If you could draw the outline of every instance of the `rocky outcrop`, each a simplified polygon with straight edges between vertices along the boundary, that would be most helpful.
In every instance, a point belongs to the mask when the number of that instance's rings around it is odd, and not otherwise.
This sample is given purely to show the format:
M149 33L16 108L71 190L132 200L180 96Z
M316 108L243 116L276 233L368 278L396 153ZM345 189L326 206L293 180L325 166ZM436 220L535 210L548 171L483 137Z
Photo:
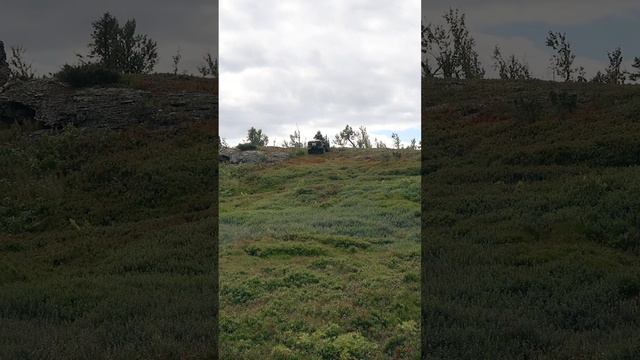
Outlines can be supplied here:
M221 150L219 154L219 161L224 162L228 162L232 164L255 163L272 163L282 161L290 158L291 154L287 152L281 152L249 151L241 151L237 149L227 148Z
M45 128L60 128L70 123L79 127L92 127L116 129L142 123L153 126L175 126L186 121L204 121L217 119L217 96L206 93L159 93L122 87L103 88L99 87L80 89L74 89L54 79L9 82L0 93L0 118L2 122L13 121L30 116Z
M9 66L7 62L6 52L5 51L4 44L1 40L0 43L0 87L2 87L9 80L10 76L10 71Z

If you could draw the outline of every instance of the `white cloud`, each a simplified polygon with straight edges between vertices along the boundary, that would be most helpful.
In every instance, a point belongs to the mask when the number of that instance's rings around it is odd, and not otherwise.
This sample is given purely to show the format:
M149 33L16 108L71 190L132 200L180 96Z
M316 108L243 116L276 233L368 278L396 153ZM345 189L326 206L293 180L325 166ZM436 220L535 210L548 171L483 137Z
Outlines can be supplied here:
M319 1L285 0L271 1L227 0L220 3L220 133L231 144L239 143L249 127L261 128L272 139L277 138L278 144L298 127L304 137L310 138L319 130L332 136L349 123L353 127L364 125L373 133L390 136L391 132L420 128L420 70L419 43L420 3L416 0L383 1L379 0L343 0Z
M526 0L488 0L484 1L470 0L422 0L423 11L424 17L433 21L434 16L440 18L442 14L450 8L458 8L473 16L468 19L470 25L480 24L485 25L498 25L510 23L533 22L541 22L553 25L574 25L612 16L626 15L630 12L640 12L640 3L636 0L610 0L605 3L601 0L540 0L536 1Z

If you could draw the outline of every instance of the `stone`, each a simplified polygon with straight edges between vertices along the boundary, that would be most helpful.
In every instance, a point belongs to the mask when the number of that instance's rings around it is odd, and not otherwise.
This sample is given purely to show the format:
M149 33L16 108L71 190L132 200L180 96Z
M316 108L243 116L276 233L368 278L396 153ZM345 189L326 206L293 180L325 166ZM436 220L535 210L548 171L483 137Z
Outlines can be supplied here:
M241 151L235 148L226 148L220 150L218 157L219 161L224 162L228 162L232 164L244 164L248 163L252 164L259 163L274 163L286 160L291 157L291 153L287 152L274 152L255 150Z
M72 124L78 127L86 127L119 129L142 123L152 127L176 127L183 123L197 121L209 121L217 119L217 96L209 93L162 93L119 87L108 88L98 87L75 89L54 79L34 79L26 81L12 81L6 84L0 92L0 113L4 122L10 121L12 114L19 110L22 117L30 116L45 128L61 128L68 124ZM174 105L179 100L182 105L178 110Z

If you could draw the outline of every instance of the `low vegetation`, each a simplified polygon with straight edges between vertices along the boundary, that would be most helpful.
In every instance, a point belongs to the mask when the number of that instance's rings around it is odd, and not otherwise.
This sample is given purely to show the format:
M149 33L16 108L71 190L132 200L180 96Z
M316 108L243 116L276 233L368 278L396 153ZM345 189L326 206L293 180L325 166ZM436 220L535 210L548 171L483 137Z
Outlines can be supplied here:
M56 134L33 135L28 122L0 129L0 282L0 359L70 359L213 358L216 352L214 332L217 322L214 309L216 296L215 261L217 163L215 156L217 121L204 125L196 125L168 132L135 127L120 131L68 127Z
M55 75L57 79L75 88L88 87L100 85L110 85L119 82L121 77L120 73L116 72L96 63L97 64L68 65L64 65L62 69Z
M221 359L418 359L420 355L419 342L419 248L420 194L419 151L397 150L397 157L389 150L335 149L323 155L302 155L274 165L221 165L220 186L220 302Z
M640 354L640 238L640 117L640 87L569 82L477 80L464 82L432 79L423 81L423 253L423 346L429 359L636 359Z

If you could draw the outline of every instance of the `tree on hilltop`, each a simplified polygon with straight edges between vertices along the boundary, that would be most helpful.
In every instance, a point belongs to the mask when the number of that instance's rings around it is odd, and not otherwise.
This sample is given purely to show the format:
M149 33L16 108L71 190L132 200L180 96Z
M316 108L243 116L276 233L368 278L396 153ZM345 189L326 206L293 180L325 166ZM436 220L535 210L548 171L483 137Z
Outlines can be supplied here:
M266 146L268 143L268 137L265 133L264 135L261 129L256 129L252 126L248 131L248 133L247 140L249 144L257 146Z
M484 78L485 72L479 60L479 56L475 49L475 40L470 35L466 25L465 14L457 10L450 9L443 17L445 21L445 25L421 25L422 45L422 63L423 77L439 76L444 78L467 79ZM429 63L431 59L435 64Z
M343 129L340 133L335 135L334 140L335 145L344 146L348 144L352 144L350 145L354 148L358 147L354 141L356 141L356 131L352 130L354 129L348 125L346 125L345 129Z
M366 127L362 126L360 126L358 131L356 133L356 143L358 148L363 148L368 149L372 148L372 147L368 133Z
M619 47L612 51L608 53L609 65L607 69L605 74L606 82L613 84L624 84L626 77L626 72L620 68L623 60L622 51L620 47Z
M576 80L580 82L586 81L584 67L573 68L573 64L576 56L571 48L571 46L566 37L566 33L555 32L549 31L546 40L546 46L551 47L555 52L552 56L551 61L554 74L560 76L566 82L572 81L574 78L574 74L578 74Z
M365 126L360 126L358 130L354 130L351 126L347 125L339 134L336 134L333 141L336 145L341 146L351 145L352 148L361 148L367 149L372 148L370 137L367 130ZM328 137L323 139L328 142Z
M109 69L123 73L150 73L156 64L158 56L157 51L157 43L144 34L136 34L136 23L135 19L130 19L122 27L116 18L107 12L99 19L92 23L93 31L91 35L91 41L89 45L90 50L89 57L98 59L99 63Z
M498 73L502 80L527 80L531 78L528 65L524 63L519 61L513 54L506 60L503 58L499 47L496 44L493 55L494 61L494 68Z
M206 53L203 59L203 63L198 68L198 70L203 77L212 76L218 78L218 60L213 58L210 53Z
M33 79L35 75L32 69L32 65L25 60L25 56L26 50L23 46L19 45L17 46L12 46L10 50L11 50L11 56L8 63L9 65L10 77L14 79L24 80L28 80Z
M640 79L640 59L639 57L635 57L634 59L634 63L632 65L633 68L637 69L638 72L634 73L632 73L629 75L629 79L633 81Z
M395 149L401 149L401 141L399 135L396 133L392 133L391 138L392 136L393 141L393 145Z
M297 129L295 129L293 134L289 135L290 139L289 146L297 148L301 148L304 146L301 140L301 134L299 130Z

